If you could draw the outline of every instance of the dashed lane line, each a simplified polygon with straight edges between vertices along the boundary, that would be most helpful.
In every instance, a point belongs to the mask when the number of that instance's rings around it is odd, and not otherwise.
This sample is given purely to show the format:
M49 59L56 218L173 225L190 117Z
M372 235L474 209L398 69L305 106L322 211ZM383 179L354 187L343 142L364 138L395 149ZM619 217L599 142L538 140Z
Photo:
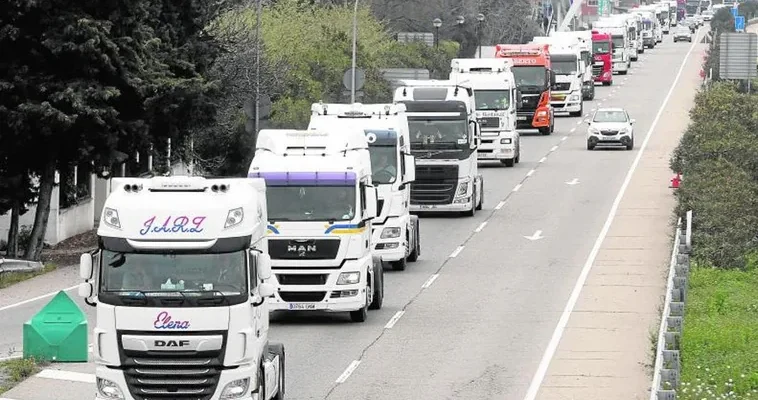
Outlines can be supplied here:
M423 289L426 289L430 287L438 277L439 275L437 272L429 277L422 286Z
M531 169L526 175L528 177L529 177L535 173L536 171L535 169Z
M498 203L494 209L496 210L500 210L505 204L505 201L502 201Z
M406 311L401 310L397 312L393 315L393 316L385 326L384 329L392 329L405 312Z
M484 221L473 231L477 233L481 232L488 223L488 221Z
M514 192L515 192L519 191L522 186L522 184L520 183L516 185L512 190Z
M335 382L338 383L344 383L350 376L360 364L362 362L359 360L355 360L350 363L350 364L341 375L337 378Z
M458 246L449 256L449 258L454 258L458 256L463 250L466 247L462 245L460 246Z
M554 146L550 149L550 152L553 152L557 150L558 148L558 146L556 145Z
M547 159L547 157L542 157L539 161L539 163L544 163Z

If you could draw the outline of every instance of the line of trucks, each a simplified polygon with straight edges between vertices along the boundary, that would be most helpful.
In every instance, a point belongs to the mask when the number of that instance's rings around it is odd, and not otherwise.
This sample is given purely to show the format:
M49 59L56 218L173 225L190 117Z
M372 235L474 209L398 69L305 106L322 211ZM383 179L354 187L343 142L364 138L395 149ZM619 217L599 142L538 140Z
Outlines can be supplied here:
M656 36L657 19L647 10L601 20L594 31L558 32L525 45L497 44L486 58L453 59L448 80L405 80L395 91L391 104L314 103L308 129L261 129L247 177L223 178L180 176L112 179L98 229L98 249L81 256L79 296L96 309L97 320L92 339L98 400L138 400L179 398L211 400L283 400L285 395L285 345L268 341L270 312L345 312L353 322L367 321L368 311L382 308L384 297L384 269L404 270L421 256L419 212L456 213L472 217L484 204L484 180L478 169L478 162L499 162L509 168L521 160L520 130L536 130L545 135L553 133L555 113L582 116L584 100L594 99L596 82L611 84L613 72L624 73L643 48L644 31Z

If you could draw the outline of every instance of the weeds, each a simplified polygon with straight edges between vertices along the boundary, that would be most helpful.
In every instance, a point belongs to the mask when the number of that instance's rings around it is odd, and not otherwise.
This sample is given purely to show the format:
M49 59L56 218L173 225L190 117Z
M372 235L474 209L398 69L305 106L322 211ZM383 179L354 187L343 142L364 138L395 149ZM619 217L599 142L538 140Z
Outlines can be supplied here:
M41 364L37 363L34 359L27 359L20 358L0 362L0 395L6 392L22 381L35 374L40 370Z

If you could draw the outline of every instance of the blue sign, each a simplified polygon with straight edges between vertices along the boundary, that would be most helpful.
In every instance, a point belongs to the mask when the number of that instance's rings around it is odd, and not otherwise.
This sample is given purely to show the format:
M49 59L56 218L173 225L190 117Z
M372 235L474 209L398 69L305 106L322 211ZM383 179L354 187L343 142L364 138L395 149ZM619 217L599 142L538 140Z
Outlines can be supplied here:
M736 16L735 19L735 30L738 31L744 31L745 29L745 17L743 16Z
M738 6L737 8L736 6L731 9L732 14L735 19L738 17Z

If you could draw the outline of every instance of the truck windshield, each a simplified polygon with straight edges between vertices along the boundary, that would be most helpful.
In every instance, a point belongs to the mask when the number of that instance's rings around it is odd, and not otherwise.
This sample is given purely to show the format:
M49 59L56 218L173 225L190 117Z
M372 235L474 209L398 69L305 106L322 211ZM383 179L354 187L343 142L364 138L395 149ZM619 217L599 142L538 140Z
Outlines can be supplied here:
M227 253L208 254L126 253L116 252L103 249L101 256L101 292L119 292L125 294L132 292L143 292L148 296L160 296L161 292L181 293L200 292L220 292L226 295L236 295L247 293L247 252L243 250Z
M369 149L372 167L372 180L374 184L390 184L395 182L397 177L397 147L388 145L376 145L370 144Z
M577 61L576 57L562 56L555 56L551 61L552 68L556 75L576 75L578 71Z
M291 185L287 186L267 186L266 193L269 221L349 221L355 217L356 202L356 188L352 186L308 186Z
M611 46L609 42L603 41L601 42L593 42L593 53L596 54L608 54L610 51Z
M623 48L624 46L624 40L623 36L619 35L613 35L612 38L612 40L614 48Z
M519 87L528 86L537 87L542 90L546 85L546 69L542 66L516 66L512 68L516 82Z
M409 124L411 143L411 151L415 154L417 158L432 159L453 159L462 160L466 159L471 155L472 151L469 146L468 133L469 126L467 120L451 119L439 119L435 120L415 118L409 118Z
M474 92L476 103L476 110L507 110L510 106L510 90L477 90Z

